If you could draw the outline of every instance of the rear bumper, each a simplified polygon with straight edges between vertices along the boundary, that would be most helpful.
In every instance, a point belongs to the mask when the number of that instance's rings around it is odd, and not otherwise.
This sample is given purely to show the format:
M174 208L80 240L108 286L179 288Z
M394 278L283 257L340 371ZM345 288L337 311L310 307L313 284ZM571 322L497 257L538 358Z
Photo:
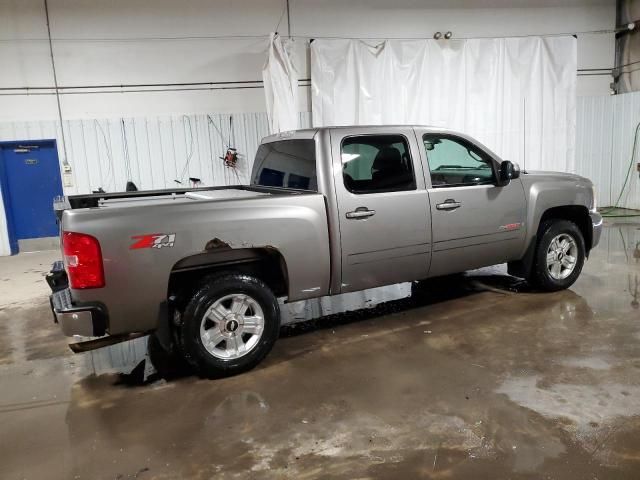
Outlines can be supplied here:
M54 315L54 321L59 324L65 336L77 336L92 337L105 335L106 331L106 323L107 317L106 310L103 306L96 304L74 304L72 300L70 290L67 288L53 293L50 297L51 308Z
M592 223L592 234L591 249L597 246L600 240L603 226L603 217L599 213L595 212L591 212L590 215Z
M105 335L108 317L107 311L103 304L96 303L78 303L73 301L64 270L61 262L56 262L47 276L47 281L53 292L50 297L50 304L55 323L59 324L65 336L76 336L93 337Z

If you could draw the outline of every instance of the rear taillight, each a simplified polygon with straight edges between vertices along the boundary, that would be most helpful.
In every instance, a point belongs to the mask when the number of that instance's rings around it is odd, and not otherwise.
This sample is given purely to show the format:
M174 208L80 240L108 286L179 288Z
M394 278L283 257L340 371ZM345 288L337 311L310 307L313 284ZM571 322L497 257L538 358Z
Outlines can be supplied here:
M64 261L67 271L71 288L78 289L100 288L105 286L102 255L99 242L95 237L85 234L70 232L64 232L62 240L63 247Z

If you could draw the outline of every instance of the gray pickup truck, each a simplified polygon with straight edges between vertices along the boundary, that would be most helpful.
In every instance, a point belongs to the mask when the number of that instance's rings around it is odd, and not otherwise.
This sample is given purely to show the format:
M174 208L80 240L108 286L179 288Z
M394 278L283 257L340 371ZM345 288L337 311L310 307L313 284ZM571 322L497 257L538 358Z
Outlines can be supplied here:
M249 370L267 356L278 336L280 324L278 296L290 302L404 282L411 282L506 262L510 274L527 279L542 291L565 289L575 282L589 253L599 240L603 218L597 213L593 185L588 179L565 173L523 172L468 136L448 130L418 126L358 126L301 130L265 137L257 151L250 185L68 196L57 205L64 262L57 262L47 279L52 289L51 303L56 321L67 336L101 337L71 345L76 352L152 333L163 346L182 355L201 375L215 378Z

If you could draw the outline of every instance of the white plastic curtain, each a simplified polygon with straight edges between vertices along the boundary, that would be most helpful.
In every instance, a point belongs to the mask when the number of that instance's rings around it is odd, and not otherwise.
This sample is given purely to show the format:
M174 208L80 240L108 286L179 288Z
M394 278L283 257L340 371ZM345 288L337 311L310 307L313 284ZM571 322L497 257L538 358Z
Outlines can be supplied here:
M311 43L312 111L314 126L361 124L417 124L451 128L472 135L502 157L519 163L524 168L569 171L575 171L575 122L577 53L575 37L569 37L450 40L390 40L375 44L358 40L329 40L317 39Z
M298 77L293 60L293 39L285 40L273 32L270 37L267 59L262 72L263 77L267 111L271 133L275 133L297 129L299 124L298 103Z

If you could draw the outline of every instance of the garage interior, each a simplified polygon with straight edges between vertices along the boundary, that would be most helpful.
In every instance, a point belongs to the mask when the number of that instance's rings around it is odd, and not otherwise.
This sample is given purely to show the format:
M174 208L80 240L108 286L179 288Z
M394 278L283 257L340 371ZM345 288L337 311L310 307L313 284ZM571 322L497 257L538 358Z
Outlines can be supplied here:
M640 184L640 3L636 0L421 0L319 0L192 0L182 1L0 0L0 281L0 479L163 479L182 478L329 479L464 478L637 479L640 471ZM250 184L255 155L264 137L297 129L338 125L430 125L471 134L502 158L517 162L523 171L547 170L577 174L591 180L604 222L599 245L592 250L577 281L568 289L546 294L507 272L506 264L426 280L418 292L407 283L291 303L279 298L282 328L274 350L253 370L227 378L207 380L175 360L147 336L75 355L52 317L46 274L61 255L53 200L70 195Z

